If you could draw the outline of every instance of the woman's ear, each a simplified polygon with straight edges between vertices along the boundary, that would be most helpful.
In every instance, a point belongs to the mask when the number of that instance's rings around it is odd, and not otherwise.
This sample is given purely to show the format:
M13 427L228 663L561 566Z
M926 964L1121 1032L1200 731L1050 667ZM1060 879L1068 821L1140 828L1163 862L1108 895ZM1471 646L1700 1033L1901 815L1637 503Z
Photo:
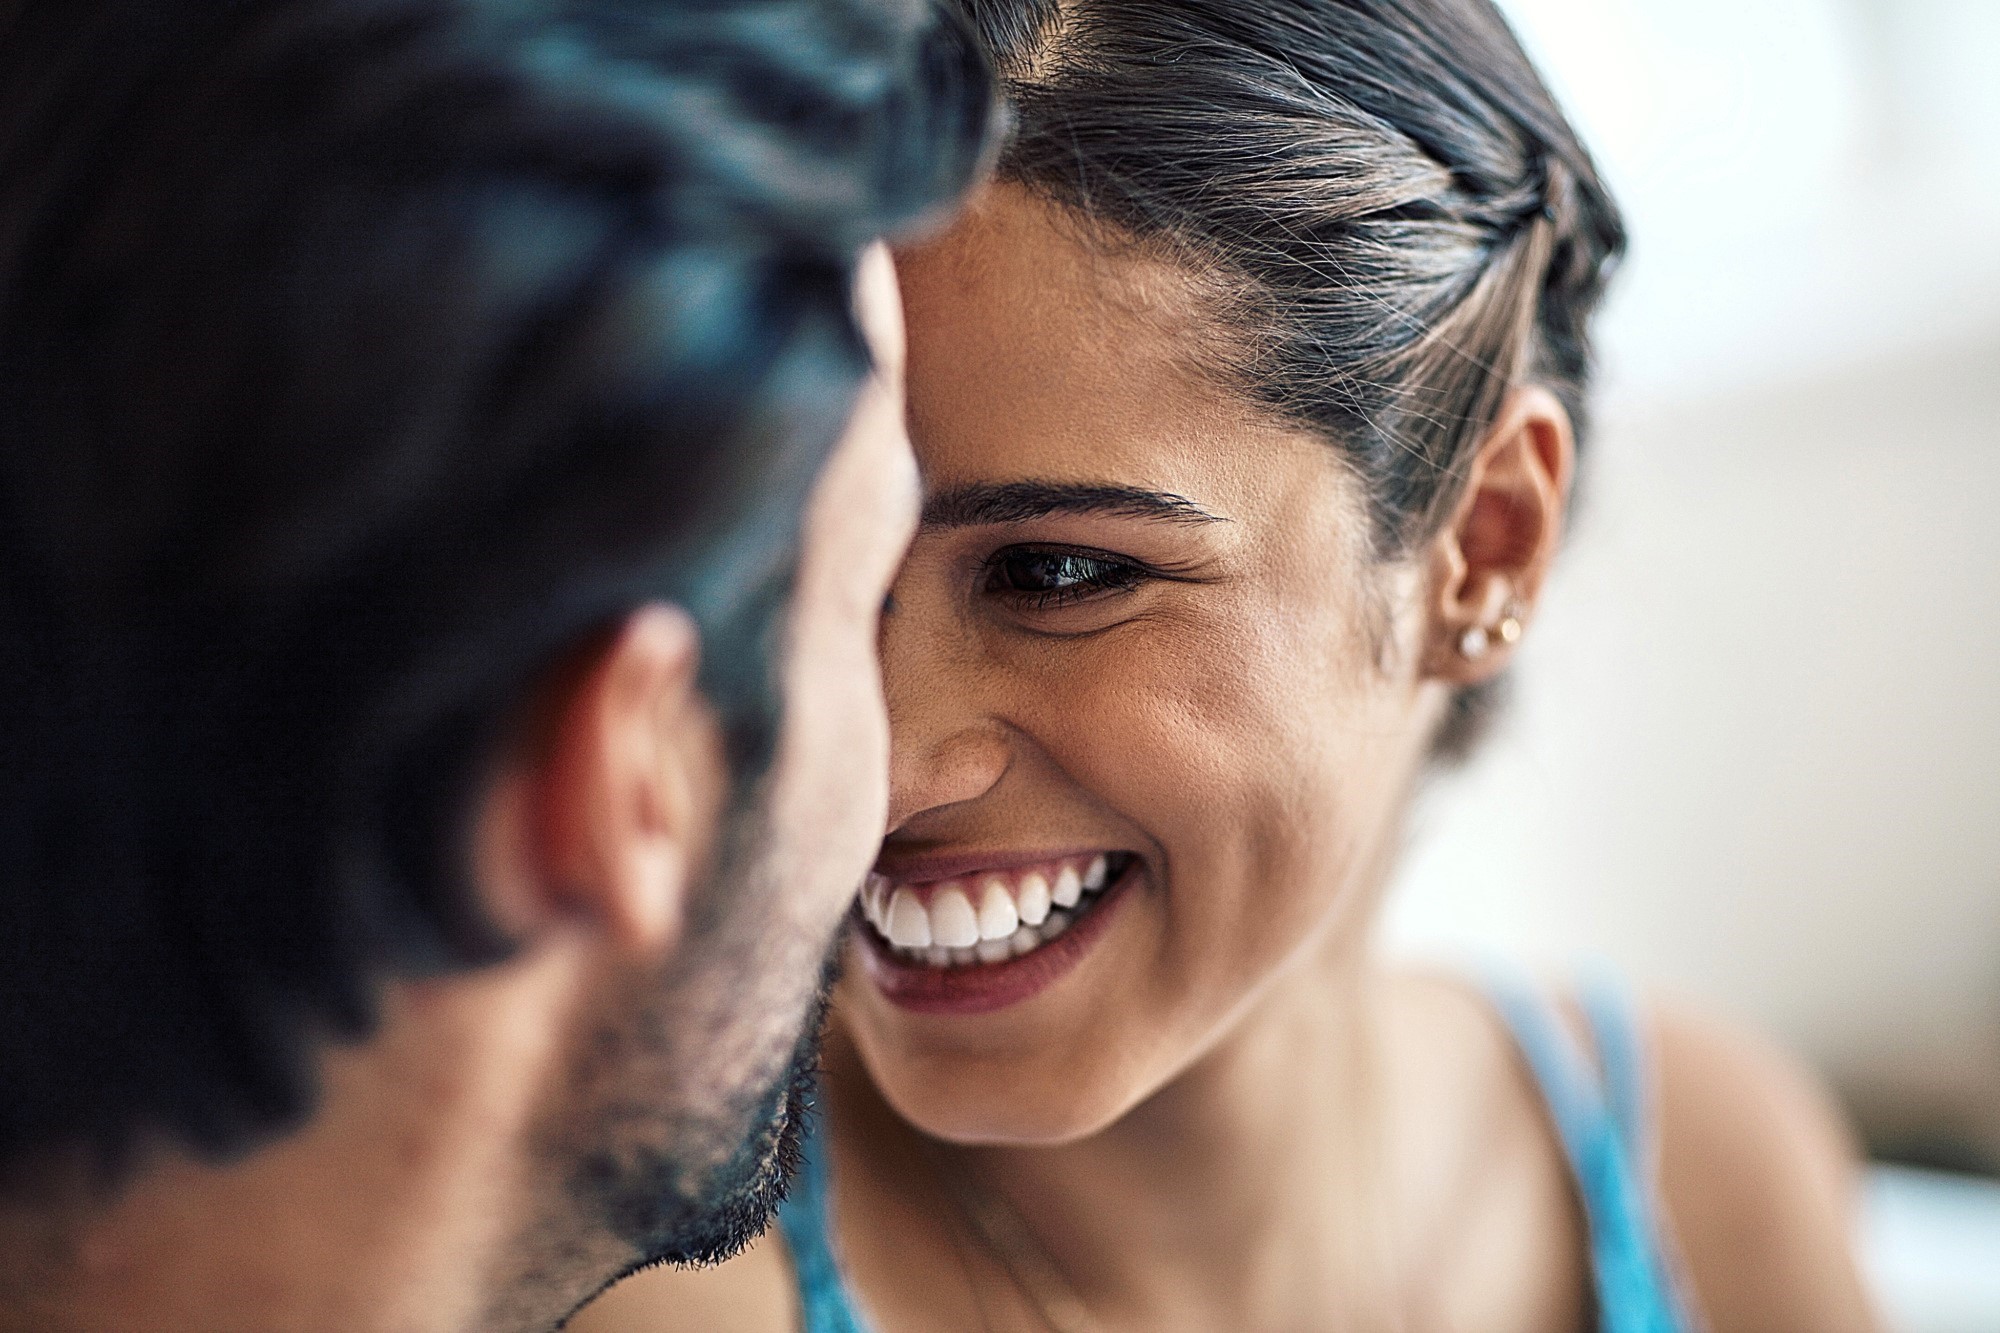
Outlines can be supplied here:
M593 928L621 951L656 956L672 951L683 934L689 902L709 863L727 803L729 780L722 727L698 688L699 635L693 620L677 607L649 606L636 612L553 671L526 734L495 783L477 837L478 878L492 919L513 938L526 939L564 920Z
M1432 544L1430 556L1431 623L1426 654L1427 674L1453 685L1472 684L1502 670L1531 613L1561 539L1575 463L1575 438L1568 414L1553 393L1537 384L1511 390L1493 427L1470 462L1459 500Z

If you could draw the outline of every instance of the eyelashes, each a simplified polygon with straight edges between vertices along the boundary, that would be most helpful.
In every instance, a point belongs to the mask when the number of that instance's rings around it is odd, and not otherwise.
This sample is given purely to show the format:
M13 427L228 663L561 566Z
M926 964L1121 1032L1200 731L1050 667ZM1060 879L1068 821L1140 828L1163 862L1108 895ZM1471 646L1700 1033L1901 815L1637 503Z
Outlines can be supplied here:
M1161 574L1137 562L1104 551L1085 548L1018 546L1005 548L988 558L983 567L982 591L1007 602L1017 609L1048 611L1130 591Z

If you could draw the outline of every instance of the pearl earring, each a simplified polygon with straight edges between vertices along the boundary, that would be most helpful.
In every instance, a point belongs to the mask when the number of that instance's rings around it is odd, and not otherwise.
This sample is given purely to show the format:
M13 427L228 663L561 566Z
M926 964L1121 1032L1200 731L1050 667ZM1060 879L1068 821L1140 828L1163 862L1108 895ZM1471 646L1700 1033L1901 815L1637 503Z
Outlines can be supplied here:
M1463 657L1470 661L1479 661L1488 654L1496 637L1504 645L1513 645L1521 639L1525 628L1523 618L1525 610L1518 601L1510 598L1503 608L1501 619L1490 631L1485 625L1473 625L1462 631L1458 641L1458 650Z

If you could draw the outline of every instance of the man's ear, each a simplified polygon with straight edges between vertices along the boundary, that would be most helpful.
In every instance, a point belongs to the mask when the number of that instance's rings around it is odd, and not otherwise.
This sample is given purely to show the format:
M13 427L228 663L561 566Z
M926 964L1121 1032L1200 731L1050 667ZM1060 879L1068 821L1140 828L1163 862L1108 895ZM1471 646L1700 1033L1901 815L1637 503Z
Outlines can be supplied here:
M699 635L693 620L677 607L649 606L636 612L553 671L526 735L495 787L477 848L481 884L494 922L515 938L526 939L564 920L597 929L621 950L656 956L671 951L683 934L690 896L708 866L727 800L728 776L722 727L698 689Z
M1551 391L1532 384L1511 390L1495 423L1471 461L1459 500L1431 545L1429 565L1430 622L1426 653L1427 673L1453 685L1470 684L1497 674L1505 665L1527 621L1561 541L1575 462L1574 432L1566 411Z

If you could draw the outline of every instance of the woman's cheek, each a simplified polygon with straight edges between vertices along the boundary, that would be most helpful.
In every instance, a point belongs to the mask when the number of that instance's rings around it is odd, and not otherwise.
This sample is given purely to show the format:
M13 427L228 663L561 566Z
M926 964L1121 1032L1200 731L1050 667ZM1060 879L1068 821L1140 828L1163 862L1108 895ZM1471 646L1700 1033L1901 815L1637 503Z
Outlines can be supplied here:
M1338 822L1337 764L1329 750L1328 664L1304 659L1309 645L1327 642L1276 616L1249 616L1197 631L1106 637L1100 659L1079 663L1039 693L1051 720L1064 719L1066 743L1055 757L1072 778L1159 843L1167 855L1176 919L1222 926L1219 916L1234 918L1227 938L1259 950L1265 935L1297 931L1317 908L1286 887L1323 878L1325 845ZM1222 939L1211 938L1205 947L1226 953Z

